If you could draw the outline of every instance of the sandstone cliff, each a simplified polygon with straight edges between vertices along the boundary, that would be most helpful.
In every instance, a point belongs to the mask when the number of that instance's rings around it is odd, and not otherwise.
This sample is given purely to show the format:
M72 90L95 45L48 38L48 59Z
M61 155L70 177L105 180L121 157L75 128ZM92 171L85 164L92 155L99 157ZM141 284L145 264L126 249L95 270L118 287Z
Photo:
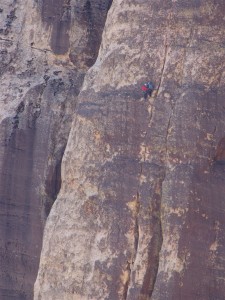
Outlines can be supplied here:
M0 135L0 163L1 167L0 194L1 219L0 224L0 299L33 300L33 287L37 274L41 249L44 223L61 185L61 160L66 146L77 99L86 71L95 61L100 43L106 15L111 1L96 1L92 7L89 1L31 0L2 0L0 4L0 49L1 105L0 120L1 124Z
M165 1L115 0L109 11L97 60L87 73L80 95L62 166L62 187L48 219L46 225L39 273L35 287L35 299L143 299L222 300L225 296L224 202L224 150L225 111L224 106L224 60L225 56L224 39L225 28L224 23L225 5L223 1ZM145 102L141 98L139 87L142 82L149 79L153 80L157 88L152 98Z
M1 131L0 159L1 169L0 194L1 208L0 299L33 299L33 286L37 273L44 225L46 220L41 258L34 296L34 300L97 300L101 299L158 300L223 300L225 296L225 242L224 238L225 184L225 86L224 1L202 0L116 0L112 1L56 0L4 0L0 6L1 84ZM143 100L139 86L149 78L157 88L147 102Z

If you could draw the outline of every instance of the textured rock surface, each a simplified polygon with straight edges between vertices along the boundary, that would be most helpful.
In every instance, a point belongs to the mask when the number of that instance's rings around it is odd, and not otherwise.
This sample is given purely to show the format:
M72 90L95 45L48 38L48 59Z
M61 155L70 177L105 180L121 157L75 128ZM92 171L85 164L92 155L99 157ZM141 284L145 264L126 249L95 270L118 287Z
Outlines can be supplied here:
M42 0L38 1L28 0L2 0L0 4L0 74L1 78L0 113L0 120L1 124L0 135L0 208L1 213L0 226L0 299L33 300L33 286L37 273L42 242L42 235L45 220L61 186L61 160L67 142L77 98L86 71L94 62L96 58L101 39L101 35L110 1L95 1L94 6L88 1L58 1Z
M104 299L155 300L178 299L223 300L225 296L224 200L225 188L225 109L224 102L225 86L224 1L196 0L186 1L144 0L114 0L107 19L99 55L98 51L106 15L112 1L56 0L3 0L0 4L0 74L1 78L0 145L0 212L0 299L29 300L33 298L33 288L38 266L45 220L59 191L59 195L50 213L46 227L39 273L35 287L35 299L54 300ZM140 98L140 84L147 79L152 79L157 87L152 98L145 102ZM69 139L62 165L62 187L61 182L61 162L69 134ZM83 78L89 68L82 90Z
M62 185L60 193L51 211L46 225L39 273L35 287L35 299L62 299L66 300L91 299L123 299L136 300L148 299L157 300L176 299L221 300L225 298L225 243L224 239L225 151L224 141L225 123L224 95L225 91L224 60L225 56L224 37L225 31L224 18L225 6L224 1L197 0L185 1L163 1L114 0L109 12L97 61L87 74L79 100L62 165ZM140 99L140 83L148 79L154 80L157 88L152 98L145 102Z

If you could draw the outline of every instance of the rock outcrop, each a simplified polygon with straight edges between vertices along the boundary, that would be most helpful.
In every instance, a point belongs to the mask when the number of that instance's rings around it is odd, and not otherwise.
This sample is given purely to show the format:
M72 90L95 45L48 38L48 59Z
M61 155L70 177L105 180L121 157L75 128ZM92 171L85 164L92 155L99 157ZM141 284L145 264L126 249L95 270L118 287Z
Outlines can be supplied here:
M200 0L150 0L3 0L0 4L0 74L1 78L0 145L0 204L1 210L0 233L0 299L33 300L33 286L38 272L34 295L34 300L149 300L225 300L225 242L224 238L225 152L225 48L224 1ZM147 80L153 81L156 88L151 98L146 101L141 96L140 85ZM41 251L44 225L45 232Z
M114 0L109 11L97 60L87 73L79 98L69 139L62 163L62 184L60 192L47 220L39 272L35 287L35 299L56 300L101 299L158 300L175 299L222 300L225 296L224 202L225 186L224 168L225 154L224 141L225 123L224 96L225 90L224 61L225 55L224 38L225 30L224 19L225 5L223 1L214 2L210 0L174 1L155 0L151 1L131 0ZM140 96L140 84L149 79L155 82L156 88L152 97L145 102Z
M0 120L1 124L0 135L0 204L1 210L0 233L0 299L33 300L33 287L37 274L42 243L42 237L44 224L52 205L56 198L61 185L61 160L66 146L78 95L86 72L96 59L106 16L110 4L110 0L92 2L80 0L63 1L37 0L3 0L0 4L0 49L1 105Z

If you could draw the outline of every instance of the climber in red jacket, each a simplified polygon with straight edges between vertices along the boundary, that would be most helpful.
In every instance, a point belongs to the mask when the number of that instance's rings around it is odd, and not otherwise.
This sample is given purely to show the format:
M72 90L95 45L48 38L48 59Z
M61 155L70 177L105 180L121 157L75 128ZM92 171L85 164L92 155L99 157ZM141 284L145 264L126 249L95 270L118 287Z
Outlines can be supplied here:
M152 82L148 82L144 84L145 85L142 85L141 89L142 89L144 96L144 98L146 101L148 96L152 97L151 96L153 89L154 91L154 86Z

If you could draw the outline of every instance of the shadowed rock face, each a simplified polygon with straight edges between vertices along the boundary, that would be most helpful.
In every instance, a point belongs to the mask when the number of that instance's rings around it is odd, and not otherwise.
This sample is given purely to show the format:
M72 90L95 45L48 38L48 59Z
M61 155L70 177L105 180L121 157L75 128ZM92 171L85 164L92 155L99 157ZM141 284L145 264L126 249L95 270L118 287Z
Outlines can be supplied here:
M114 2L109 12L97 61L87 74L79 98L69 139L62 163L62 184L60 192L48 218L46 226L39 272L35 287L35 299L72 299L187 300L194 299L199 300L224 299L225 295L224 205L225 180L224 173L224 132L225 128L224 107L224 66L225 50L223 41L225 32L224 21L225 3L219 0L216 5L210 1L154 1L123 0ZM145 102L140 95L140 84L149 79L153 81L156 87L152 97Z
M73 110L74 104L67 104L66 97L68 90L72 100L75 90L64 80L64 85L59 92L54 95L53 89L57 89L54 80L49 79L48 83L38 85L28 91L15 111L14 116L5 118L1 124L1 179L0 188L1 210L1 253L0 257L1 265L1 281L0 298L5 299L12 297L19 299L32 299L33 285L36 277L39 260L43 228L46 218L59 190L61 183L61 175L59 167L67 140L71 116L68 110ZM83 79L78 77L77 83Z
M52 51L56 54L65 54L69 51L71 61L77 66L79 59L84 64L89 67L93 64L96 58L101 40L101 36L104 26L106 14L110 7L113 0L99 0L95 1L85 0L57 0L53 2L52 0L39 0L39 5L41 8L41 14L44 24L46 24L48 29L51 28L51 40L50 44ZM76 35L75 41L71 40L70 31L74 31ZM82 31L82 35L80 35L80 31Z
M57 0L53 2L52 0L42 0L42 10L41 12L42 16L42 20L47 23L48 26L52 26L51 39L51 48L55 54L64 54L68 52L69 48L69 32L71 24L71 10L70 1Z
M71 44L76 45L82 37L86 29L77 20L74 13L69 13L78 8L82 10L84 15L89 13L85 6L86 1L17 1L5 0L0 3L0 73L1 79L0 108L0 215L0 300L12 299L23 300L33 300L33 286L37 273L42 242L43 227L52 205L56 198L61 185L61 161L66 146L78 95L82 84L85 72L96 57L107 12L107 7L101 14L101 21L95 21L99 14L92 15L93 22L97 22L94 32L97 41L93 48L88 36L85 37L85 43L81 45L78 52L70 48ZM77 63L70 60L70 53L77 57L82 50L92 54L87 63L85 56L77 58ZM102 5L103 1L96 1L95 5Z

